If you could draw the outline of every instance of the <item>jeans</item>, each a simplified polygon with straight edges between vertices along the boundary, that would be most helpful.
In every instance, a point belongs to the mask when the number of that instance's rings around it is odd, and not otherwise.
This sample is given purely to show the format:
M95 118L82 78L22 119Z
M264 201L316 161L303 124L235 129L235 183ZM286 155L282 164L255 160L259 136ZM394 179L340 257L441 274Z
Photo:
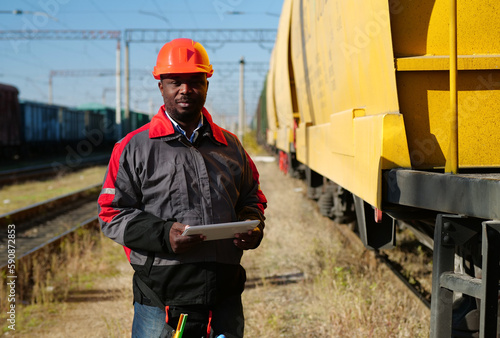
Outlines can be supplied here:
M242 338L244 331L244 320L243 309L240 295L236 296L228 297L212 308L211 334L210 337L216 337L222 333L228 338ZM153 306L143 305L136 302L134 305L134 316L132 330L132 338L159 338L165 325L166 314L164 310ZM172 307L169 311L169 325L173 328L177 328L177 323L180 313L187 313L186 330L184 331L183 338L197 338L206 337L206 327L209 320L198 320L199 316L192 313L190 309L195 309L200 307L190 306L185 307ZM197 333L189 333L192 329Z
M132 328L132 338L159 338L162 331L165 325L165 320L166 316L165 311L159 308L151 306L143 305L136 302L134 305L134 316Z

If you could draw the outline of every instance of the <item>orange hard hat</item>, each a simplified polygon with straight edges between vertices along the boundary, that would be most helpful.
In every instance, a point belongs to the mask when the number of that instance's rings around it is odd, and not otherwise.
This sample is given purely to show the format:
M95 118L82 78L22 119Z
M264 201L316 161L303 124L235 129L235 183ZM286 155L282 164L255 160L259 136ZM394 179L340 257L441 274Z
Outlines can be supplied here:
M213 72L213 68L209 61L208 55L204 47L199 43L193 40L185 38L178 38L166 43L160 50L157 59L156 66L154 67L153 74L155 79L159 80L161 74L178 73L195 73L202 72L207 74L207 78L212 76Z

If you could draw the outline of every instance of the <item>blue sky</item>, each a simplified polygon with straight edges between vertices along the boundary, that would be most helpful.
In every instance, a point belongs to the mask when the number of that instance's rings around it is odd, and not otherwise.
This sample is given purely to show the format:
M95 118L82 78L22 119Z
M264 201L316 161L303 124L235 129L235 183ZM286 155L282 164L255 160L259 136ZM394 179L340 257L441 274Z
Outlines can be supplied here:
M277 29L283 0L147 0L143 1L54 0L5 0L0 3L0 31L37 29L44 30L116 30L135 29ZM116 69L116 40L0 40L0 82L16 86L19 90L21 99L48 102L48 84L50 71L77 70ZM242 55L248 63L259 62L264 66L245 73L245 99L247 116L254 113L269 61L272 44L240 43L205 44L215 71L210 83L207 105L215 115L225 116L227 125L234 122L238 112L238 86L239 80L238 63ZM151 74L157 54L163 43L130 43L131 88L131 109L147 112L152 108L155 113L162 102L157 85ZM91 102L105 103L110 106L115 106L115 76L54 76L53 81L53 104L76 106ZM11 10L23 10L23 15L12 15ZM124 55L123 47L121 60L123 76ZM235 67L227 66L225 62L235 62Z

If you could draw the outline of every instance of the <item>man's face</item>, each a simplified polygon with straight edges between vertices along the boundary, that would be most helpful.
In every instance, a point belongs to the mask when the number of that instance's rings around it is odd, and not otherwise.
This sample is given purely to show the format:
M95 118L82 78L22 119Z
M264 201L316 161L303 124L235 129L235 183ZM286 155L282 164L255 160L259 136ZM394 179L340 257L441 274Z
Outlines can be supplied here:
M163 74L159 83L159 88L163 97L166 110L172 118L178 122L182 122L187 123L192 122L196 122L199 118L202 109L204 105L208 88L208 82L205 73L188 73L184 74Z

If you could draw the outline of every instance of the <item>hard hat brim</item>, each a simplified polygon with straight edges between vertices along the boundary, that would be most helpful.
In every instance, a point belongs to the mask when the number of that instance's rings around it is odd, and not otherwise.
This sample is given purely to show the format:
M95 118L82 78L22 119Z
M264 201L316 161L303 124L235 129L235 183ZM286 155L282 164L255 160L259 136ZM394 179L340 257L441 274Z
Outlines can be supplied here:
M197 65L198 66L182 67L155 67L152 73L155 79L160 80L162 75L167 74L175 74L196 73L206 73L208 79L213 75L213 69L212 65L207 66Z

